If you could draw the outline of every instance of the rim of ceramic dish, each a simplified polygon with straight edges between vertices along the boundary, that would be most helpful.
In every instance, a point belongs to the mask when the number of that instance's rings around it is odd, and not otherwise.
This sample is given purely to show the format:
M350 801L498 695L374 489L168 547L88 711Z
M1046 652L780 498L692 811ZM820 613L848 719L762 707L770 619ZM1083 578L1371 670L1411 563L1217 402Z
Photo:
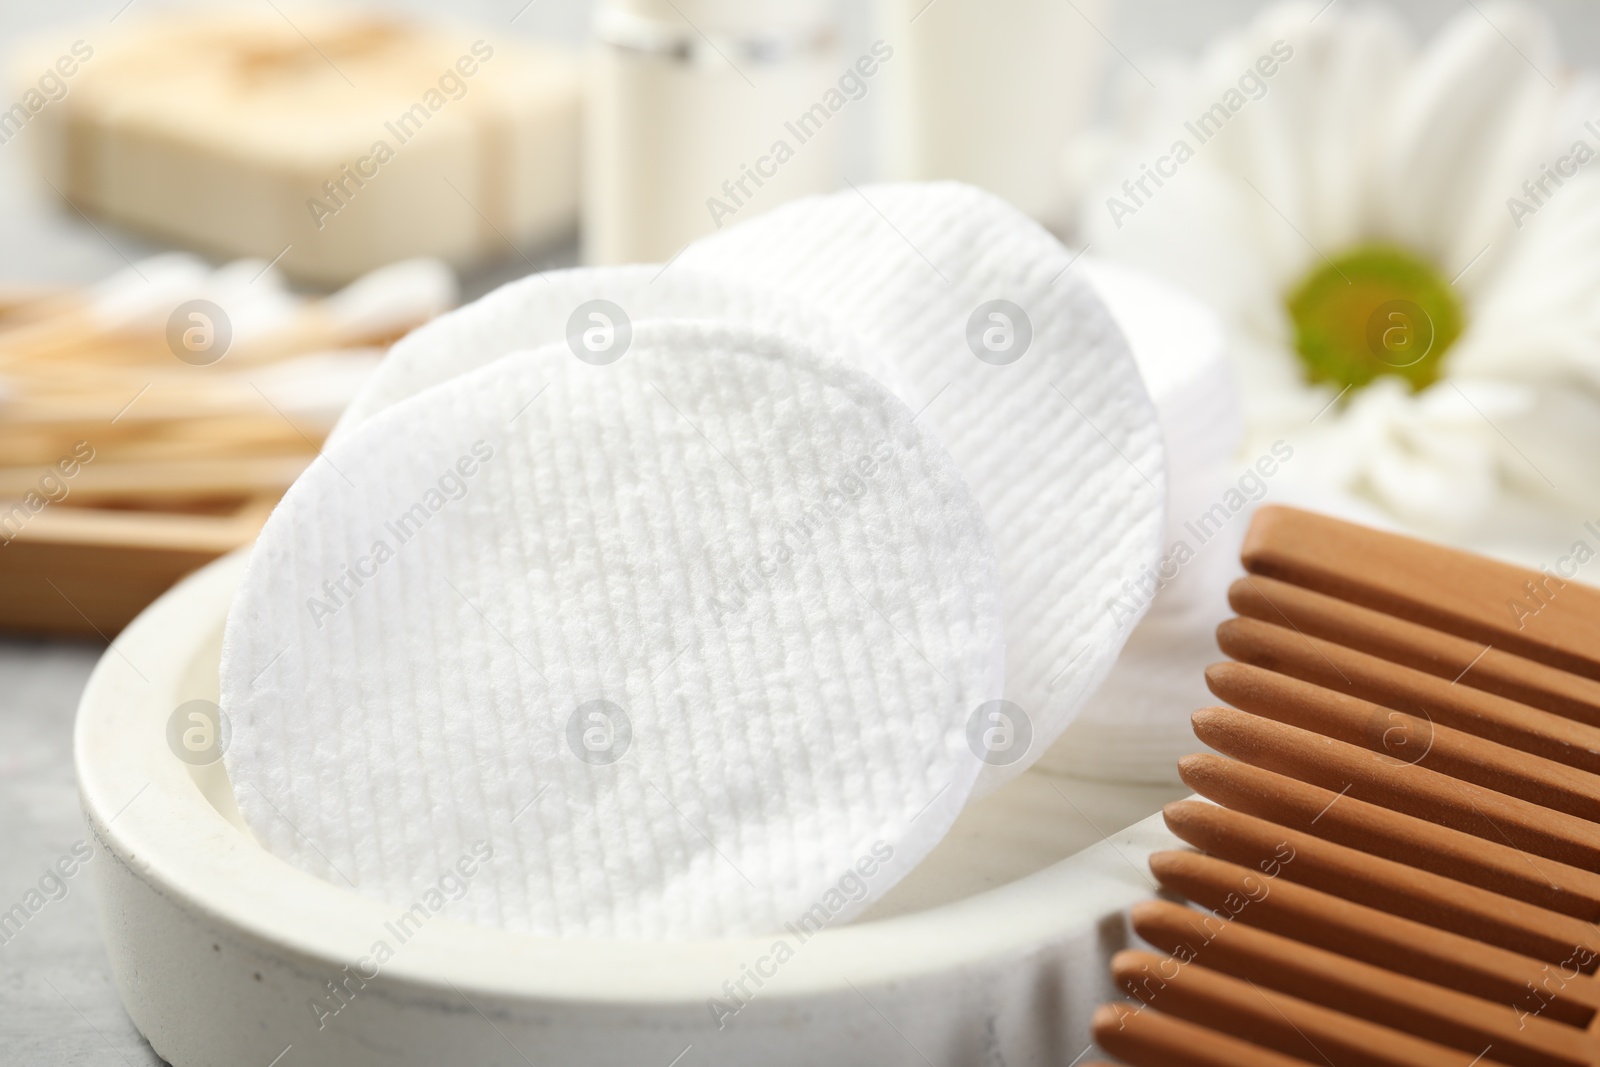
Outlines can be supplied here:
M218 928L261 941L335 970L368 954L376 934L404 910L296 869L266 851L222 811L233 802L221 762L196 769L175 757L167 745L167 721L182 701L215 697L215 670L223 624L248 554L243 548L197 571L153 603L113 642L86 685L77 717L74 748L82 805L90 829L110 855L170 902ZM596 1003L679 1004L723 996L725 983L772 950L778 935L712 940L644 941L546 937L467 924L439 915L429 920L384 969L389 977L438 987L447 983L497 996ZM1081 926L1085 904L1117 911L1133 895L1149 895L1130 867L1127 884L1082 878L1070 857L1002 886L922 911L827 928L806 939L784 967L786 978L774 999L805 996L962 968L1058 940Z

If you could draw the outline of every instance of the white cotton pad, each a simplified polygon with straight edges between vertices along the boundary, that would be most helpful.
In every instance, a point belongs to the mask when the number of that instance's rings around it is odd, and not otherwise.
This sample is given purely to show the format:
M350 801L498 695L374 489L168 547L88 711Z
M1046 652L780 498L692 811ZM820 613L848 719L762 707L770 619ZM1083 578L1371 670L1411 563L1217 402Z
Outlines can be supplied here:
M659 266L580 268L537 273L507 284L476 301L432 320L397 342L361 392L353 399L331 435L336 439L375 413L428 387L493 362L507 354L561 341L590 360L601 360L627 352L634 325L655 318L724 320L785 334L828 354L849 346L829 319L784 294L748 286L737 279L710 276L675 264L665 271ZM858 354L859 367L895 390L896 371L876 353L868 351Z
M1178 782L1176 760L1198 748L1190 723L1192 710L1215 702L1204 682L1204 670L1220 657L1214 636L1217 625L1232 614L1227 598L1227 586L1242 571L1237 555L1250 514L1210 511L1234 489L1250 461L1237 456L1244 425L1221 327L1214 314L1192 297L1139 270L1086 256L1080 267L1122 327L1159 415L1167 456L1168 502L1163 560L1146 575L1131 579L1120 597L1130 634L1114 669L1040 763L1048 769L1103 781ZM1135 610L1146 604L1149 610L1134 625Z
M1166 456L1167 502L1163 550L1168 553L1179 540L1197 541L1187 527L1216 502L1243 465L1238 453L1245 432L1240 400L1220 322L1212 311L1193 297L1154 276L1119 263L1085 256L1079 267L1122 330L1157 413Z
M940 839L968 797L980 766L967 741L970 712L1002 685L1004 648L997 562L982 515L941 443L875 380L788 337L709 322L636 323L627 354L607 364L578 360L564 341L511 356L392 405L340 437L290 490L264 527L228 619L221 666L222 705L233 731L225 759L242 815L266 848L297 866L409 909L482 840L490 851L451 917L551 935L650 938L738 935L846 921L883 893Z
M1120 331L1095 291L1071 268L1072 255L1036 223L986 192L954 183L870 186L792 203L690 246L668 273L681 265L783 291L811 304L892 364L906 384L894 388L924 423L936 428L983 510L999 554L1005 609L1009 724L980 781L978 792L990 791L1034 762L1104 679L1128 634L1107 609L1122 584L1158 561L1162 532L1164 481L1161 433L1154 410Z

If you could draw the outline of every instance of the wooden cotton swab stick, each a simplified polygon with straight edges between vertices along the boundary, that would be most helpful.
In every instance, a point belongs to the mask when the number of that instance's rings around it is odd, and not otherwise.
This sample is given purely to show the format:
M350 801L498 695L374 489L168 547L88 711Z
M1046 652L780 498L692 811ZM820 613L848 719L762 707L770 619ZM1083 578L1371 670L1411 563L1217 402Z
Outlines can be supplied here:
M302 455L183 460L167 462L97 462L81 467L73 477L59 479L67 495L79 502L120 499L166 500L209 496L247 496L273 490L281 495L313 457ZM41 474L35 467L0 467L0 500L18 498L37 488Z

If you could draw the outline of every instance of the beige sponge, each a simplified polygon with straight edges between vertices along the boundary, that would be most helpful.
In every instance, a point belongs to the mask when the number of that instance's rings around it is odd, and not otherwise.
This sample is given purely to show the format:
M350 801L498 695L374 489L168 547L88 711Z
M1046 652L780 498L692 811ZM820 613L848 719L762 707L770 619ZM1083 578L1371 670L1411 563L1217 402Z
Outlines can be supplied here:
M290 10L254 15L191 12L148 19L69 48L28 49L13 61L13 83L24 105L0 117L0 140L23 134L35 142L44 177L79 210L223 256L278 257L283 270L307 280L336 284L396 259L431 254L461 265L486 256L513 256L576 225L580 64L567 52L447 24L421 24L378 15ZM58 94L27 94L42 70L57 70L58 51L72 58L74 70Z

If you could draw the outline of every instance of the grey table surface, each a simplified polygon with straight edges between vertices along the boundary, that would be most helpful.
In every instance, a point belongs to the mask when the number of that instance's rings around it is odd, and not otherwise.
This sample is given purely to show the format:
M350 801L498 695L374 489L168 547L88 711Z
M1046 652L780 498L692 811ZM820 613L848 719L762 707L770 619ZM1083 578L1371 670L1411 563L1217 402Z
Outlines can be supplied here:
M75 704L104 645L84 642L0 638L0 909L8 909L39 884L54 863L84 837L76 795L71 744ZM39 911L16 935L0 944L0 1065L144 1065L161 1063L123 1011L103 946L89 870L67 881L65 894ZM32 181L19 140L0 148L0 282L81 283L97 281L135 259L164 249L135 235L81 220ZM1123 0L1105 34L1133 57L1160 49L1190 49L1219 27L1237 22L1262 5L1258 0ZM487 23L515 21L516 31L579 40L590 16L588 0L390 0L385 6L425 11L440 9ZM24 34L66 21L102 26L129 4L124 0L46 5L0 0L0 50ZM1561 23L1567 55L1585 63L1600 59L1600 15L1580 0L1553 0L1542 5ZM1454 0L1412 0L1401 7L1420 31L1428 32L1464 6ZM519 260L494 264L463 281L466 296L478 294L526 269ZM573 247L543 250L539 265L571 263ZM156 0L131 0L152 7Z

